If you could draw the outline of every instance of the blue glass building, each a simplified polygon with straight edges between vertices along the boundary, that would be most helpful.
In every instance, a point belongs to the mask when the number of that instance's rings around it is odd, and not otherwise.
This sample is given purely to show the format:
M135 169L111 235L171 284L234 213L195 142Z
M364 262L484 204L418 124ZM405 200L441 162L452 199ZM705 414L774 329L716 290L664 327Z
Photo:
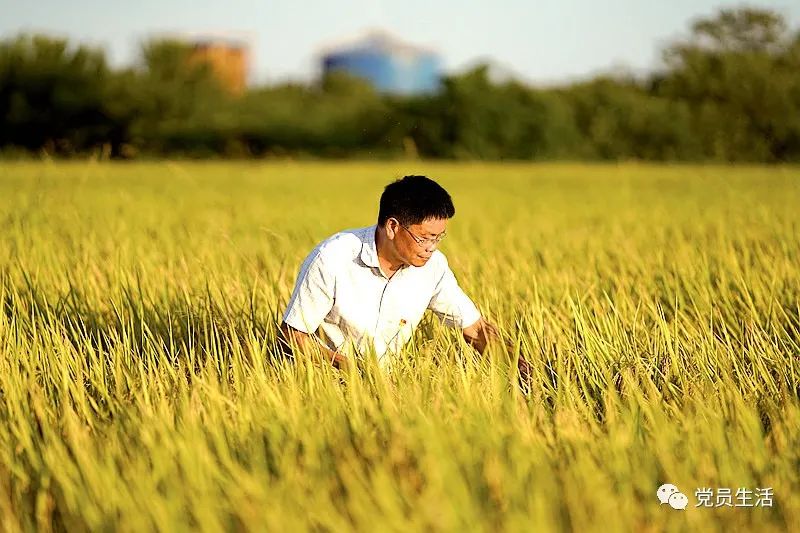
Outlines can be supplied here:
M401 42L382 32L372 32L364 38L350 44L336 47L325 52L322 58L323 72L342 71L369 80L379 92L406 95L432 93L438 90L440 82L440 61L438 55L431 51Z

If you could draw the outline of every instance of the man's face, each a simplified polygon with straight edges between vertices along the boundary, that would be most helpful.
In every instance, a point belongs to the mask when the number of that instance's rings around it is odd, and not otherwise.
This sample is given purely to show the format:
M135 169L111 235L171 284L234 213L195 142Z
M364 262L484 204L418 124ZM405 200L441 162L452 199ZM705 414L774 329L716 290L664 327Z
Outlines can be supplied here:
M393 230L393 242L399 258L406 264L418 267L425 265L438 245L433 240L444 234L447 224L447 219L427 219L420 223L403 227L395 219L390 219L390 224ZM429 239L421 243L417 242L424 239Z

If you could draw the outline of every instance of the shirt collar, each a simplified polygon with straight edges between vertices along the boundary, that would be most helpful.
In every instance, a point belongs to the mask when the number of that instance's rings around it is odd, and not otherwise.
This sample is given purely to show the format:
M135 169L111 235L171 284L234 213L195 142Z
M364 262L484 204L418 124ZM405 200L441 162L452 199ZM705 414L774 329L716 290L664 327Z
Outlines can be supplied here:
M375 236L377 225L373 225L364 229L364 233L362 235L362 246L360 254L361 261L367 266L375 268L380 268L377 251Z

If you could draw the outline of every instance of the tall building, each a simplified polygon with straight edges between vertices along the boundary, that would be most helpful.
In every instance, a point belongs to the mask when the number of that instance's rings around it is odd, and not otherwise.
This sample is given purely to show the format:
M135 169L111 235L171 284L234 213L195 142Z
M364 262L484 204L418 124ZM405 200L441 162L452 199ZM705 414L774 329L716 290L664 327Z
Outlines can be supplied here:
M383 31L372 31L360 37L326 48L322 54L322 68L324 73L342 71L369 80L380 92L396 94L420 94L436 92L439 88L441 71L439 56L431 50L405 43Z
M240 95L246 90L249 65L249 47L245 42L232 39L218 38L203 38L191 40L192 50L189 61L207 62L210 66L212 71L220 82L231 94Z

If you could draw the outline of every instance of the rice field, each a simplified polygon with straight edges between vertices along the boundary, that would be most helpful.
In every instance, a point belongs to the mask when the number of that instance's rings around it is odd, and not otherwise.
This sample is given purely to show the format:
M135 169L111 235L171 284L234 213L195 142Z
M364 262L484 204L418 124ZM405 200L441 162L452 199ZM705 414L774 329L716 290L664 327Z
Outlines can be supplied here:
M800 530L800 168L762 167L390 162L152 163L30 162L0 164L0 524L4 531L769 531ZM350 374L303 363L289 366L278 354L275 332L302 259L316 243L338 230L374 224L381 188L396 177L424 173L448 188L457 207L442 248L463 288L514 345L479 357L453 332L428 316L391 374L383 374L368 360ZM512 361L521 353L533 365L533 390L524 396L516 385ZM660 503L655 491L664 483L675 484L689 499L685 511ZM746 502L739 489L754 491L750 507ZM713 490L710 508L699 490ZM731 506L719 496L731 488Z

